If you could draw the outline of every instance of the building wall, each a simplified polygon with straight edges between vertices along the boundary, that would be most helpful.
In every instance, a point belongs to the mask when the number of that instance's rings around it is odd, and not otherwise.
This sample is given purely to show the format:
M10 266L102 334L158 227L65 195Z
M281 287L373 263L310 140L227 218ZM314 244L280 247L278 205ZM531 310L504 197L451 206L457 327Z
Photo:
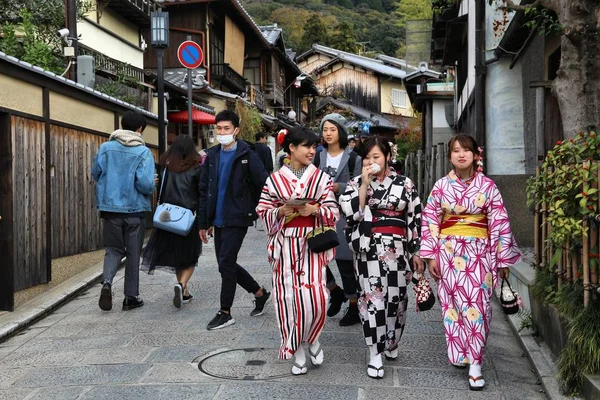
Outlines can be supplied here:
M0 75L0 91L3 95L0 96L0 107L14 110L38 116L43 116L42 95L42 88L38 86L1 74Z
M134 45L127 44L124 41L105 32L85 19L78 22L77 26L78 34L81 35L80 43L112 58L131 65L138 68L144 68L143 56L144 52L138 46L140 39L137 26L129 22L123 20L119 17L113 14L108 9L104 9L99 24L108 29ZM95 21L91 15L90 20ZM146 38L148 45L150 40Z
M107 133L113 133L115 121L114 113L108 110L99 108L56 92L50 92L50 119L89 129Z
M316 84L320 92L325 95L332 95L336 91L341 91L347 100L351 100L354 105L372 110L378 113L381 103L379 89L379 79L373 73L346 63L339 63L323 71L319 76Z
M226 15L225 24L225 52L224 57L225 63L230 64L230 67L243 77L243 71L245 51L245 37L241 31L230 18Z
M468 40L468 75L467 80L459 96L457 103L457 119L459 119L475 87L475 54L476 50L475 41L475 23L476 19L475 12L475 0L463 0L460 6L459 17L468 13L468 34L467 32Z
M437 99L432 101L432 144L444 143L447 144L455 132L453 128L448 123L445 116L445 106L448 104L452 104L453 100L452 99L446 100L439 100Z
M382 78L380 86L381 106L381 113L400 115L410 117L414 117L414 111L404 85L401 81L395 80L383 80ZM398 89L403 91L405 96L406 107L394 107L392 104L392 89Z
M504 58L499 61L488 66L488 73L486 81L486 91L485 95L486 123L486 166L487 173L493 175L512 175L525 174L525 153L523 115L523 93L522 88L521 65L519 64L510 69L510 58Z
M330 62L332 58L328 56L321 54L314 54L309 57L305 60L298 62L298 66L302 72L306 73L310 73L316 69Z

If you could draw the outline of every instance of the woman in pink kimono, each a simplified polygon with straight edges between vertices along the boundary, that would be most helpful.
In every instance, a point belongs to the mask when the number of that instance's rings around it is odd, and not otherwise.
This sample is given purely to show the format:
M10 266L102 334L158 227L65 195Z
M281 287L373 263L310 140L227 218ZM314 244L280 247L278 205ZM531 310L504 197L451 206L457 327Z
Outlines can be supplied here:
M325 324L327 300L329 296L326 286L325 268L335 255L334 249L319 253L312 252L308 246L306 236L322 221L323 225L335 227L335 222L339 217L338 205L335 199L331 178L312 164L318 138L312 131L301 127L290 130L284 137L283 148L289 155L289 162L270 176L263 189L257 212L264 224L268 239L267 244L268 258L273 270L273 295L278 324L281 336L280 359L289 359L294 356L292 371L294 375L307 373L306 358L303 343L307 342L311 363L315 365L323 364L324 354L318 339Z
M460 134L452 138L449 143L448 156L454 168L447 176L435 183L422 215L422 232L420 254L422 258L427 259L431 275L438 280L438 293L442 309L449 362L459 368L469 366L469 389L481 390L485 384L481 371L484 349L488 336L491 319L491 296L499 278L509 278L508 267L519 261L521 256L511 230L507 213L500 193L494 182L483 174L477 165L482 166L481 151L472 137Z

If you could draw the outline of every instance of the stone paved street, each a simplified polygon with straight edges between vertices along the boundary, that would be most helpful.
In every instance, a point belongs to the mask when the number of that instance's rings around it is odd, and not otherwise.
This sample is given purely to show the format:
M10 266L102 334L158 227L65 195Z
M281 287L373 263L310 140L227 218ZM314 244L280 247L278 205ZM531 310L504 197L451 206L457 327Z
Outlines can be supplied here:
M358 326L342 328L337 325L342 313L328 320L321 340L325 353L325 363L317 368L309 366L308 375L297 377L290 375L290 363L277 360L278 335L272 303L268 304L265 316L249 317L253 305L251 296L238 288L233 314L237 324L222 330L206 331L206 325L217 311L220 281L212 246L207 245L190 286L196 299L179 310L172 306L174 276L162 273L141 276L141 294L146 306L132 311L121 311L123 281L121 270L114 287L114 306L112 312L101 312L97 305L100 288L99 283L45 318L0 344L0 399L230 399L534 399L546 399L529 362L496 303L484 370L487 386L485 391L478 393L468 391L467 370L457 370L447 364L441 318L439 308L420 314L414 312L414 298L411 298L409 319L397 361L386 362L385 379L374 380L366 376L367 351ZM263 284L270 288L270 269L266 261L264 233L251 228L238 260Z

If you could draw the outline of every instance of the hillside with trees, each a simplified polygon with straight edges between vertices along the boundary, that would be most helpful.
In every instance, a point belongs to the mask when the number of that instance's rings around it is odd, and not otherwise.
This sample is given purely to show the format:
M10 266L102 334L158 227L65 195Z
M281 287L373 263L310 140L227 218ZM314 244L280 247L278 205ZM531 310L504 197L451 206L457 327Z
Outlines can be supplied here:
M400 57L404 56L405 32L405 23L407 19L429 19L432 15L431 0L308 0L304 1L292 0L242 0L243 5L259 25L267 25L276 23L283 28L287 47L293 48L296 52L301 53L309 49L314 42L350 52L379 53Z

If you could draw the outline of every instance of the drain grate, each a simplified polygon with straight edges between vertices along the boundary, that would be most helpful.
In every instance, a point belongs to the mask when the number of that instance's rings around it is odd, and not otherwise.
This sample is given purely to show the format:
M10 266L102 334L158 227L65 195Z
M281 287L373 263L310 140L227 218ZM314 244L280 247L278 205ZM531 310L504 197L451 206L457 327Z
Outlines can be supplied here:
M267 361L272 359L277 350L268 348L241 348L237 349L227 349L214 353L208 355L200 359L195 359L198 363L198 369L203 373L209 376L216 378L229 380L258 381L270 380L288 376L292 374L270 374L267 365Z

